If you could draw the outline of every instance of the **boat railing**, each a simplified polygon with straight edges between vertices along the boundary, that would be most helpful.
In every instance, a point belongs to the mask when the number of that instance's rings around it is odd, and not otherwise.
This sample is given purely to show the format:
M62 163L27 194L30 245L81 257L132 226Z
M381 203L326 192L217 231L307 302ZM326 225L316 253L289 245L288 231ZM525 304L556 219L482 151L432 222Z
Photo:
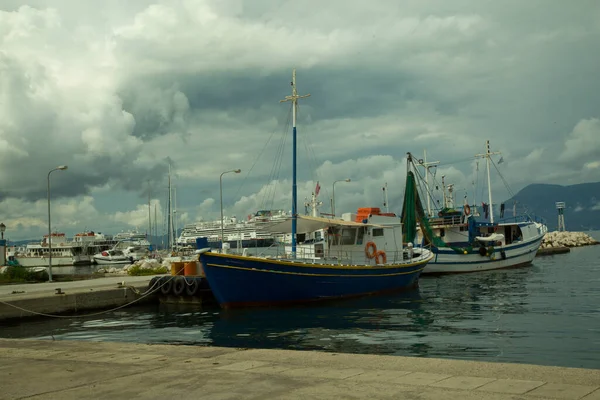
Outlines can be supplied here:
M429 219L429 224L432 226L437 226L442 225L447 226L460 225L464 225L463 217L459 215L443 217Z
M546 223L545 219L536 215L517 215L519 216L515 216L503 218L497 221L499 223L512 223L531 222L535 222L539 223L546 224Z

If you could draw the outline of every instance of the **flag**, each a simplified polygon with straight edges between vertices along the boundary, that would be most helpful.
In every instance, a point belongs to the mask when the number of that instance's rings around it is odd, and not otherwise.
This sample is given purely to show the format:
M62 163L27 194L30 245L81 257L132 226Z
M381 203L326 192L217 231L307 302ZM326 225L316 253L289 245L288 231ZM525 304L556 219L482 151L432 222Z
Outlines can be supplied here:
M503 157L500 157L498 164L500 164L504 162Z
M503 218L504 216L505 204L503 203L501 203L500 208L500 218Z
M317 182L315 190L315 196L319 196L318 195L320 191L320 187L319 182Z

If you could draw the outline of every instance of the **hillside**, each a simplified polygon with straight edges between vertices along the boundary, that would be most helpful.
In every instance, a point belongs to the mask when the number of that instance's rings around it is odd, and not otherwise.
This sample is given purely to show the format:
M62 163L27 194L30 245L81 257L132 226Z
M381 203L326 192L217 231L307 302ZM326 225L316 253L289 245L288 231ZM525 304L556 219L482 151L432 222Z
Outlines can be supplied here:
M600 229L600 182L566 186L545 184L531 184L520 191L512 198L506 201L506 215L511 215L513 201L517 200L517 211L522 212L526 208L529 213L544 218L550 230L555 230L557 226L557 217L556 202L562 201L567 204L564 212L566 229L570 231L586 231L591 229L596 230Z

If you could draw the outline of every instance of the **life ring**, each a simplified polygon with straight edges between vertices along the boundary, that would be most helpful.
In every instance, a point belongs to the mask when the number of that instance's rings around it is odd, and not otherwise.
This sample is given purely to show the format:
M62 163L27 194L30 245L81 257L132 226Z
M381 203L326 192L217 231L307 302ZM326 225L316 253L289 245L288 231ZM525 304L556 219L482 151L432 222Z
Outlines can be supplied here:
M375 253L375 258L376 264L385 264L387 263L387 259L385 251L381 250L380 250ZM380 260L381 257L381 262Z
M377 247L375 243L370 241L371 242L367 242L365 246L365 253L367 257L367 258L372 259L376 256L377 251ZM372 248L372 252L370 251Z
M471 211L470 207L467 203L465 206L464 204L463 211L464 209L464 214L468 216L469 214L470 216Z

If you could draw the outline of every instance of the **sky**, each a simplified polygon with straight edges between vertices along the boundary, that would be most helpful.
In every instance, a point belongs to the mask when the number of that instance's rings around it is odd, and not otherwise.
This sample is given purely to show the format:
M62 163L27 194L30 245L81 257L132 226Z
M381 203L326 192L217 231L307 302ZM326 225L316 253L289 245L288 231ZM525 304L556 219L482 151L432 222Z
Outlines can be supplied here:
M131 229L148 230L148 201L152 219L156 210L159 232L163 234L170 164L177 225L220 218L220 174L240 167L241 174L227 173L222 178L224 215L242 218L263 208L291 209L291 149L290 104L278 102L291 94L291 70L296 68L298 93L312 95L300 101L298 116L298 182L299 212L319 181L322 212L330 212L333 181L352 179L335 185L336 213L355 212L358 207L383 207L382 187L387 184L389 211L400 212L406 172L406 153L440 162L435 171L436 180L454 184L458 203L467 194L470 202L487 201L484 163L472 157L485 151L485 141L502 154L493 156L492 187L494 202L504 200L531 183L575 184L600 181L600 50L600 2L579 0L576 5L558 0L501 1L473 0L374 1L353 4L339 0L321 1L227 0L133 1L1 0L0 5L0 221L7 225L6 237L15 240L39 238L48 231L47 198L48 171L62 164L69 169L50 173L53 229L71 235L88 229L112 234Z

